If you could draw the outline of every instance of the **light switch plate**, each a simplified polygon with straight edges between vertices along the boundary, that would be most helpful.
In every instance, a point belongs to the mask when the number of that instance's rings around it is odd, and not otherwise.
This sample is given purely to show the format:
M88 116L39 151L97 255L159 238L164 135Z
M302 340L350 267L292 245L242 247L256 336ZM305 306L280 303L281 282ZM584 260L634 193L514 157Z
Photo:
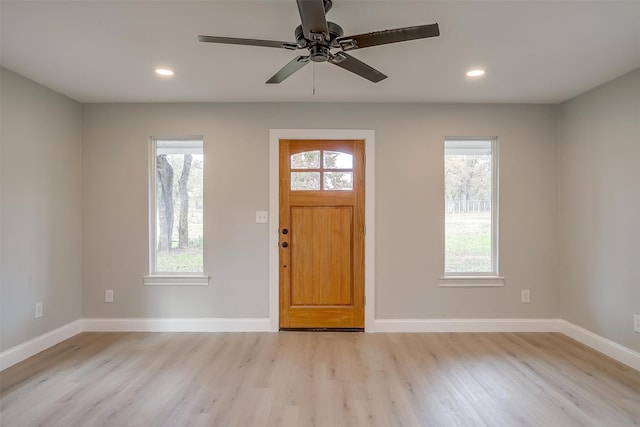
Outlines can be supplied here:
M268 212L266 211L256 211L256 223L268 223Z

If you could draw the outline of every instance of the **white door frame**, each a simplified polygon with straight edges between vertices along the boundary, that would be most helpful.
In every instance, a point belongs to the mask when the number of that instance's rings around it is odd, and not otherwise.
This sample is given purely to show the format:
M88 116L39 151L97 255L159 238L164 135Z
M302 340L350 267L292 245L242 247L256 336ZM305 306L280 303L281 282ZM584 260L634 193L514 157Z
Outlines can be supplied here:
M279 219L279 143L280 139L323 139L327 140L350 139L361 139L365 141L365 246L365 332L374 332L375 298L374 300L375 284L374 276L375 270L375 253L374 249L375 235L374 221L375 193L375 132L371 130L331 129L270 129L270 144L269 167L270 174L269 207L269 246L269 266L270 330L279 331L279 237L278 233Z

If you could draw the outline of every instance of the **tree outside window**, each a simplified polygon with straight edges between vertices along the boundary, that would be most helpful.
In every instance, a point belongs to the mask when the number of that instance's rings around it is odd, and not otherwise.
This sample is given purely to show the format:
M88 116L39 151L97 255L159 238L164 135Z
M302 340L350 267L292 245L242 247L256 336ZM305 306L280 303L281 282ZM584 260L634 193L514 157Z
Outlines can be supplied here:
M477 140L446 139L445 144L444 169L445 192L445 274L497 274L497 237L495 171L494 152L495 140Z
M203 194L203 171L204 161L202 140L174 140L154 139L153 144L153 159L155 173L153 177L155 209L152 219L155 223L154 231L153 258L151 267L152 273L203 273L203 221L204 217Z

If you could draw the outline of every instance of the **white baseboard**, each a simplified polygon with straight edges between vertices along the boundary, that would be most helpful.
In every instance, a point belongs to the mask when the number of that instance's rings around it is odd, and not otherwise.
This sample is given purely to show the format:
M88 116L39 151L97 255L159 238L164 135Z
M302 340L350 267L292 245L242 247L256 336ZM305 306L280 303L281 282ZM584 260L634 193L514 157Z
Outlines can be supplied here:
M0 371L10 367L20 362L65 340L83 332L83 321L80 319L62 326L54 330L11 348L1 353L0 354Z
M377 319L375 322L375 332L559 332L560 328L560 321L557 319Z
M559 320L560 332L591 348L604 354L636 370L640 371L640 353L600 336L594 333L569 322L564 320Z
M81 332L268 332L273 331L269 318L216 318L192 319L151 318L103 318L99 319L80 319L0 353L0 371L18 363ZM559 332L640 372L640 354L630 349L564 320L558 319L376 319L375 324L375 332L433 332Z
M176 318L99 318L95 319L84 319L84 331L91 332L265 332L272 331L269 318L196 318L192 319Z

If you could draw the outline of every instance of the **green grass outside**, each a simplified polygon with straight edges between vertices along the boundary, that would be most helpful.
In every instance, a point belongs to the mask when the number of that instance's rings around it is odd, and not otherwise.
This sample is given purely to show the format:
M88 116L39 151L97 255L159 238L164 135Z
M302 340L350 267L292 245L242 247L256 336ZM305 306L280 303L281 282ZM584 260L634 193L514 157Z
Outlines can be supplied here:
M157 266L156 271L161 273L164 272L203 272L203 250L202 246L195 246L183 249L174 248L169 252L157 254L156 261Z
M491 217L489 213L473 213L471 214L454 214L446 216L445 267L445 272L491 272ZM186 249L173 248L170 252L157 254L157 272L203 272L203 253L202 246L194 246Z
M446 215L445 264L445 272L491 272L491 213L472 213L470 214L456 214Z

